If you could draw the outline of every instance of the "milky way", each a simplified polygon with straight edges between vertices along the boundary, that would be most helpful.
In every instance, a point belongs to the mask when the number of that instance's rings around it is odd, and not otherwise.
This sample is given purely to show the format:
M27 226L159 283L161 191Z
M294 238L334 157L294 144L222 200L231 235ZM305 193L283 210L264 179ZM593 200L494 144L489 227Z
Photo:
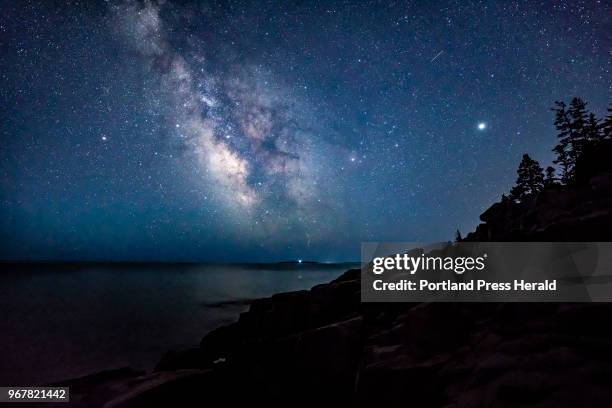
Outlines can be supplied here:
M319 182L311 169L317 165L312 146L314 135L302 129L295 111L295 102L262 77L261 71L248 66L233 67L227 72L217 75L208 72L205 50L190 49L192 64L170 45L160 13L162 5L148 2L125 2L113 7L117 27L150 67L150 73L161 88L165 114L173 125L172 136L179 139L197 159L202 168L203 182L213 187L212 195L217 197L224 209L223 223L246 225L255 234L262 233L270 239L287 239L286 235L281 235L278 226L296 219L300 231L292 230L294 239L313 230L311 222L316 220L321 201L317 186ZM280 203L285 207L273 217L264 217Z
M9 259L75 259L220 261L310 258L330 261L357 258L363 241L437 241L452 238L457 228L465 233L477 226L479 214L511 188L520 158L527 152L544 166L551 164L556 137L550 108L555 101L581 96L599 117L604 113L612 93L609 33L610 2L457 1L421 2L172 1L130 0L48 2L31 0L3 4L0 16L0 213L0 256Z

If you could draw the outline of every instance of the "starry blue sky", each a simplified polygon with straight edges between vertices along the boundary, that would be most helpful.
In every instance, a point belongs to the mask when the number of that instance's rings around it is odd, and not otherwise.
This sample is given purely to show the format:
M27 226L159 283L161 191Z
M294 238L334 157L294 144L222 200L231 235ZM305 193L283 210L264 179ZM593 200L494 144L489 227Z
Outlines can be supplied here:
M551 162L555 137L550 108L554 101L580 95L600 117L611 97L610 2L460 1L420 2L170 1L57 2L2 2L0 17L0 242L1 259L217 261L268 261L297 258L331 261L358 259L361 241L434 241L452 239L456 227L467 233L476 226L479 214L512 186L520 156L527 151L545 166Z

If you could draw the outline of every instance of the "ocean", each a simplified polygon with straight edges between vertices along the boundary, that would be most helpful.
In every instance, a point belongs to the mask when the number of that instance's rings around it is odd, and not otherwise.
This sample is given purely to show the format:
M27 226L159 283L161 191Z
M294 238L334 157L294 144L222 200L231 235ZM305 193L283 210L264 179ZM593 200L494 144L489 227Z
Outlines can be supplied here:
M328 282L358 264L280 264L0 264L0 385L39 385L125 366L150 371L166 351L196 347L205 334L215 328L238 319L240 313L247 310L249 300L287 291L309 289L316 284Z

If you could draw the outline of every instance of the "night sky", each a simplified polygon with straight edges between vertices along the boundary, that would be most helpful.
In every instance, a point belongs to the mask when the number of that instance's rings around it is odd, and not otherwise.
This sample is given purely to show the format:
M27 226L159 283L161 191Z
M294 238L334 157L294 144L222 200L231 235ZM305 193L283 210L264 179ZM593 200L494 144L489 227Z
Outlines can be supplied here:
M3 1L0 6L0 259L104 260L267 261L302 258L329 261L358 259L361 241L435 241L452 239L457 228L466 233L474 228L481 212L511 188L522 153L528 152L545 166L551 163L555 137L551 107L554 101L581 95L601 117L611 96L611 2L601 1L567 2L454 1L446 2L241 2L62 2Z

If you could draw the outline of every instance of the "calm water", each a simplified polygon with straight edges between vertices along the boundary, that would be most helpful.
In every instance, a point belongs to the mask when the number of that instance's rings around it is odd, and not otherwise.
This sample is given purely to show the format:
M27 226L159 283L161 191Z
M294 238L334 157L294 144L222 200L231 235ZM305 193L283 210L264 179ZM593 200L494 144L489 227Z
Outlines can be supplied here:
M316 284L330 281L354 265L236 265L76 265L2 266L0 290L0 385L24 385L39 384L79 376L106 369L129 365L136 368L151 369L166 350L196 347L203 335L212 329L235 320L247 307L241 300L268 296L279 292L310 288Z

